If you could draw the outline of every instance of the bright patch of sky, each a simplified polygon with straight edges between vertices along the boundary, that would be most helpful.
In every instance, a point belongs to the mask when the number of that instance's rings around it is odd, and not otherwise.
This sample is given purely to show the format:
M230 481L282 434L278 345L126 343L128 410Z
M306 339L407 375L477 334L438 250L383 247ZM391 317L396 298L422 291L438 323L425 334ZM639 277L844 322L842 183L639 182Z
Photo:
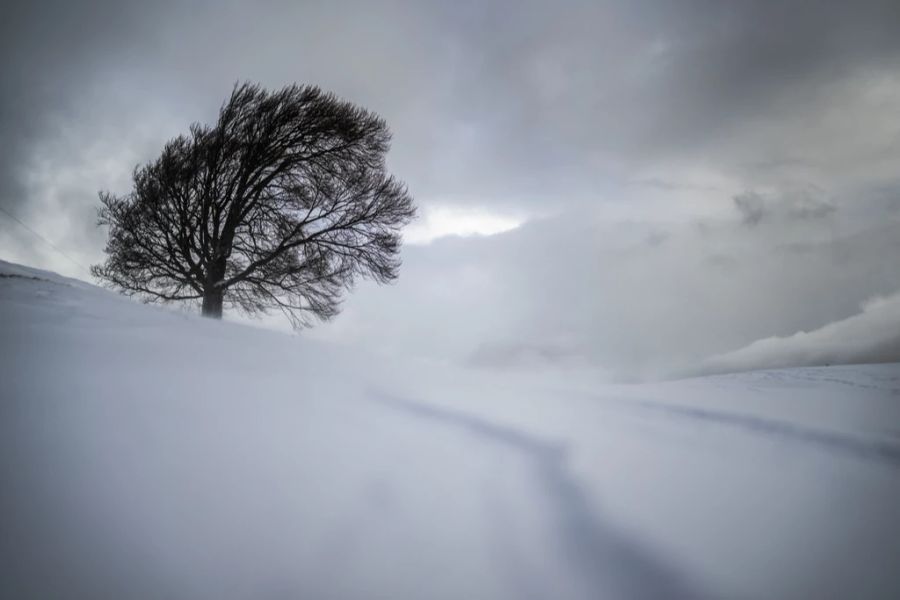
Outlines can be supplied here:
M447 205L425 206L417 220L404 231L404 241L411 244L427 244L439 238L449 236L487 236L510 231L519 227L527 220L522 216L500 213L483 208L476 208Z

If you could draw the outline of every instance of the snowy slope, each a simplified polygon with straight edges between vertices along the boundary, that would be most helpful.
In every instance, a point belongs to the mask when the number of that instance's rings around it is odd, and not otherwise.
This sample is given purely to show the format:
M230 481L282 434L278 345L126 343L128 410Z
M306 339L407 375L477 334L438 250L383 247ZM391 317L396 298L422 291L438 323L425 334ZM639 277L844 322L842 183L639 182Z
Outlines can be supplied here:
M91 285L0 262L0 597L18 598L883 598L900 595L900 365L812 368L746 373L647 385L584 387L555 380L492 375L363 355L345 348L139 305Z

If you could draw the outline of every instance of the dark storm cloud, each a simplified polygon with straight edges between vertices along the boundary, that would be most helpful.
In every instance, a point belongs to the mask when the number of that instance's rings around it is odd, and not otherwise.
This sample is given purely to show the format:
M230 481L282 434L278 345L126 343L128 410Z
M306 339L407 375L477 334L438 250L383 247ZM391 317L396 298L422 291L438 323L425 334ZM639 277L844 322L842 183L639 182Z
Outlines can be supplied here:
M667 15L676 26L662 33L663 54L661 76L656 83L665 92L653 120L654 128L662 126L662 133L678 144L695 141L702 143L719 135L727 135L759 118L776 118L800 105L809 109L828 82L853 74L856 68L895 67L900 53L900 40L896 35L900 19L900 4L890 1L848 3L790 0L783 2L694 2L694 11L680 11L681 19L673 2Z
M625 162L635 169L673 154L682 159L696 152L716 152L724 164L739 160L721 153L720 142L762 121L790 120L795 110L815 110L821 87L864 69L895 64L900 48L900 6L895 2L602 2L574 0L562 3L465 0L457 3L433 2L328 3L86 2L20 3L3 22L4 84L0 104L0 130L5 140L1 167L6 188L0 197L8 206L22 198L23 165L36 142L55 135L60 118L76 128L84 92L94 89L111 110L140 120L145 101L183 107L179 125L208 118L236 79L257 79L270 86L297 80L315 81L384 113L397 133L396 162L424 195L544 204L551 193L555 203L590 193ZM128 108L116 104L112 89L135 93ZM765 140L745 140L743 146L765 146ZM756 156L756 160L780 161L776 156Z
M43 136L55 136L65 121L78 88L89 84L95 73L107 65L112 51L121 56L139 47L146 39L147 33L158 27L165 12L165 2L107 1L100 0L89 4L58 0L38 2L17 2L4 7L0 40L3 84L0 88L0 171L0 205L15 211L28 200L23 179L33 147Z
M558 184L573 171L587 179L598 164L590 159L637 164L665 156L720 151L719 143L762 121L790 120L797 111L817 111L828 86L867 69L896 66L900 45L900 4L893 2L834 3L795 2L636 2L496 3L463 3L466 9L446 8L467 66L458 110L490 135L486 141L496 157L484 170L502 168L503 181L516 181L507 171L516 169L529 185L535 171ZM784 160L767 154L755 160Z

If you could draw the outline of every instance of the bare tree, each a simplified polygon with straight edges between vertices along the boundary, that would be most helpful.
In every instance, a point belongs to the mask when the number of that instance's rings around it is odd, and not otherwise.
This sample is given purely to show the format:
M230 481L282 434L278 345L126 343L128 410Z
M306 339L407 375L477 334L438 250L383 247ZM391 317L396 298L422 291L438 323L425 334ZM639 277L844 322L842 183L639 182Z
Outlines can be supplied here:
M123 197L101 192L100 224L109 225L106 262L91 269L94 275L122 291L152 301L201 301L203 315L220 319L224 306L234 306L252 314L279 307L296 327L309 322L310 316L326 319L337 314L342 293L361 275L383 283L395 279L399 265L400 229L412 219L416 211L404 184L386 173L385 156L390 146L390 133L383 119L316 87L293 85L273 93L253 84L238 84L224 105L214 126L192 125L189 133L167 142L158 160L134 170L134 189Z

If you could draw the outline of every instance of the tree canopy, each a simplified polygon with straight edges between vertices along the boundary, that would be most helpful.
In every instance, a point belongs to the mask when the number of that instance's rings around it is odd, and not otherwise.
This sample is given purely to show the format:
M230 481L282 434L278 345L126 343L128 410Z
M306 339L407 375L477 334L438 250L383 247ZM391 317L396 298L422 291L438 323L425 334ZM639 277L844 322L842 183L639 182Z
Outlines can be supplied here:
M132 191L123 197L101 192L100 223L109 227L105 262L92 268L93 275L122 291L152 301L193 301L201 304L203 315L221 318L223 307L235 307L252 314L280 308L296 327L309 322L310 316L325 319L337 314L342 294L361 276L388 283L397 276L402 227L413 218L416 210L404 184L388 174L384 160L392 138L385 122L375 114L312 86L291 85L275 92L247 83L236 85L213 126L194 124L188 133L168 142L157 160L134 170Z

